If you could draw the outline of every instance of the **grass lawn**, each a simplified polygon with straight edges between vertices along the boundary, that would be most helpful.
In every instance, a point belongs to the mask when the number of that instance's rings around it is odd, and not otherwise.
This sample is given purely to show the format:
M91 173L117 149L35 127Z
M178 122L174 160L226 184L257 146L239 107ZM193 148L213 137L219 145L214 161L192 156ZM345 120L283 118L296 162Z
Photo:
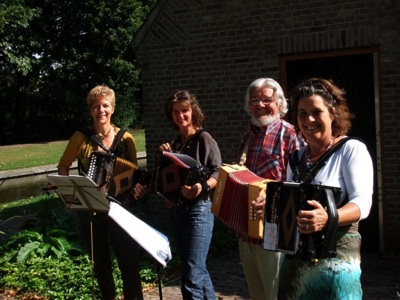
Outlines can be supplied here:
M0 171L13 170L52 164L57 164L60 158L63 153L68 141L55 141L55 142L32 144L23 144L8 146L0 146ZM143 130L138 131L131 131L135 139L138 153L139 152L145 151L145 135Z

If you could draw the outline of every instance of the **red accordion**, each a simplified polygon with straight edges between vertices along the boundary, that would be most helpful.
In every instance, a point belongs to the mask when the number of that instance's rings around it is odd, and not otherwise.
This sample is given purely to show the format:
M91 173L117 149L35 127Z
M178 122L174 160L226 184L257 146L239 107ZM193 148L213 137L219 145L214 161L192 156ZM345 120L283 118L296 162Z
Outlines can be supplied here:
M181 206L189 203L191 200L184 198L181 191L182 186L187 185L193 185L196 183L201 183L204 188L209 175L208 169L188 155L162 151L157 157L154 180L154 188L157 193L165 199L174 205Z
M298 256L304 258L318 259L322 258L335 257L336 253L336 244L335 237L338 220L338 216L335 202L340 199L341 188L303 183L283 182L272 182L268 184L265 214L264 249L277 251ZM299 210L313 209L307 205L307 200L316 200L324 207L328 214L328 223L325 230L309 234L300 234L297 227L297 215Z
M254 238L262 239L263 235L263 220L256 217L252 210L252 201L266 192L267 184L270 180L262 178L258 176L243 166L235 165L223 165L220 169L217 185L215 189L211 212L229 227L239 232Z

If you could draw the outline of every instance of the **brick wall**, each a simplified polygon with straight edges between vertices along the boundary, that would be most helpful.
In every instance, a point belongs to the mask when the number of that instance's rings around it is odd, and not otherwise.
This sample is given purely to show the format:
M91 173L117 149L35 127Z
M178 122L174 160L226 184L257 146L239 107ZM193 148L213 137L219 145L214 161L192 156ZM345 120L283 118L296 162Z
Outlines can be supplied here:
M134 52L142 71L144 115L146 134L147 160L149 169L154 166L154 157L160 143L171 140L177 134L166 121L164 114L164 100L172 90L185 88L194 92L198 97L206 118L205 127L212 131L220 146L224 162L230 163L234 158L241 134L250 121L243 109L243 96L249 83L259 77L267 76L280 80L279 56L284 54L317 53L346 49L379 47L379 71L381 133L378 137L382 143L382 191L382 195L385 247L386 252L400 252L400 206L399 202L400 192L400 139L398 134L400 115L400 2L396 0L366 0L310 1L278 0L274 1L238 0L225 1L215 0L196 1L173 0L159 2L158 7L133 43ZM159 215L165 212L161 201L154 200L152 204L153 213Z

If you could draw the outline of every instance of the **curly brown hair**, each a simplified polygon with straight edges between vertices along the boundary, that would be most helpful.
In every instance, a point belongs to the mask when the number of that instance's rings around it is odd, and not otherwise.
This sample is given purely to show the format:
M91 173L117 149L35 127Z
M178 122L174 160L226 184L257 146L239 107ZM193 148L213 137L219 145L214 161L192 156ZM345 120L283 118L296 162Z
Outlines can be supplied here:
M292 122L299 134L300 132L297 120L298 103L301 98L317 95L321 96L324 100L325 105L327 106L330 113L334 118L332 122L332 135L336 137L347 134L351 128L351 122L354 116L350 111L348 107L346 98L344 97L345 91L334 84L333 81L321 78L310 78L297 85L293 90L290 96L290 108L292 115Z
M167 118L171 123L175 129L180 129L173 120L172 113L172 107L174 102L179 102L188 108L191 108L192 112L192 122L193 126L197 128L201 128L203 124L205 118L195 95L187 90L177 90L172 93L166 100L165 105L165 114Z

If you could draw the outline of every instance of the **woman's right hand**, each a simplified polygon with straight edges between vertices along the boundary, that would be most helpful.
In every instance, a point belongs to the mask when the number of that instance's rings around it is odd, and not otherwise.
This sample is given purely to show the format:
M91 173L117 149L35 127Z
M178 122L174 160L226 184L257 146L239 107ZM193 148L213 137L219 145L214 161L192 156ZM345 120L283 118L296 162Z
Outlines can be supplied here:
M159 148L160 151L166 151L171 152L172 150L169 143L164 143L166 144L162 144Z
M314 200L307 200L307 204L313 208L310 210L299 210L297 218L298 225L298 229L301 233L308 234L323 230L327 226L328 222L328 215L326 211L322 205L318 201Z

